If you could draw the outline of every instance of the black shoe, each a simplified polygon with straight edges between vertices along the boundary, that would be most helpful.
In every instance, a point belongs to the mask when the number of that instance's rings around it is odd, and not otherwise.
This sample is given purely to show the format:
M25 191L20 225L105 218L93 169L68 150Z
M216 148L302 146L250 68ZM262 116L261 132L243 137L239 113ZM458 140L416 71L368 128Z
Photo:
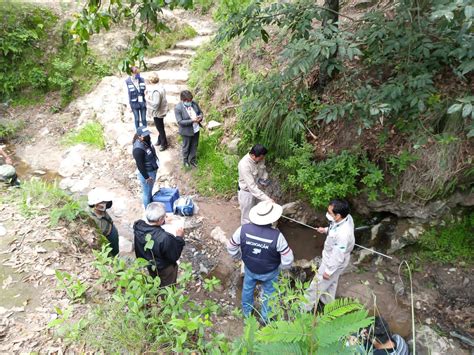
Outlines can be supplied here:
M197 166L198 166L196 162L191 162L190 165L195 168L197 168Z
M189 169L191 167L189 163L185 162L184 161L183 165L185 169Z
M161 146L159 149L159 151L164 151L169 147L165 146Z
M158 141L153 145L158 146L160 145L160 142Z

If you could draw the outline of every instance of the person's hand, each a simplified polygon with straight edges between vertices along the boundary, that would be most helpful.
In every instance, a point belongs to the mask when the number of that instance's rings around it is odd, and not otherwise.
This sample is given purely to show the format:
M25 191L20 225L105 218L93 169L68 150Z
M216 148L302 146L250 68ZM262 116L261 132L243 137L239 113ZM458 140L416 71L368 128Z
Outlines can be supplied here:
M8 164L9 165L13 165L13 162L11 158L10 157L6 157L5 161L7 165Z
M327 230L326 227L319 227L315 229L317 230L317 232L322 234L326 233Z
M146 183L149 184L153 184L154 181L152 177L150 175L150 177L146 179Z
M181 227L180 227L176 229L176 236L183 237L184 237L184 229Z
M328 275L325 271L323 274L323 279L325 280L329 280L330 279L330 275Z

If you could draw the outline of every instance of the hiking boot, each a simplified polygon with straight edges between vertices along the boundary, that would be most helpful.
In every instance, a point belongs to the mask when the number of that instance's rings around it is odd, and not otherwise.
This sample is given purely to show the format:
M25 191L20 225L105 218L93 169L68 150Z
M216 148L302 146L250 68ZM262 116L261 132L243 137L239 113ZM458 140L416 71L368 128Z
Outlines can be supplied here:
M169 147L165 146L161 146L159 149L159 151L164 151Z
M191 162L190 165L195 168L197 168L198 164L197 166L197 162Z
M183 165L185 169L187 169L191 168L190 164L186 162L184 162Z

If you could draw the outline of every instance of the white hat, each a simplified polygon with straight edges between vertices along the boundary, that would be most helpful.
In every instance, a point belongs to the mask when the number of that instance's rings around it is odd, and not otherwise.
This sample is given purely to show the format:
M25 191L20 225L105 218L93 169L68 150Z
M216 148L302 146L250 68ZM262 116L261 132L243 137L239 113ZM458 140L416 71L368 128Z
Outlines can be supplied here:
M281 217L283 209L282 206L279 205L270 201L262 201L255 206L251 208L249 214L249 218L251 222L257 225L266 225L271 224L276 221Z
M102 202L107 202L112 201L112 194L107 190L103 188L99 187L92 189L88 194L88 205L91 206L95 205Z

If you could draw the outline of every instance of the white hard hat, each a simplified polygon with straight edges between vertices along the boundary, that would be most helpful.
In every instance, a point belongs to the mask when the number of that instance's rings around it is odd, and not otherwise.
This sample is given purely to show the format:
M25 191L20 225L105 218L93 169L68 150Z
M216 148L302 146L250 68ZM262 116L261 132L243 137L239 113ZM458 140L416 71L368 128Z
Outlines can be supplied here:
M92 206L102 202L107 202L112 201L112 194L107 190L103 188L98 187L93 189L88 193L88 205Z

